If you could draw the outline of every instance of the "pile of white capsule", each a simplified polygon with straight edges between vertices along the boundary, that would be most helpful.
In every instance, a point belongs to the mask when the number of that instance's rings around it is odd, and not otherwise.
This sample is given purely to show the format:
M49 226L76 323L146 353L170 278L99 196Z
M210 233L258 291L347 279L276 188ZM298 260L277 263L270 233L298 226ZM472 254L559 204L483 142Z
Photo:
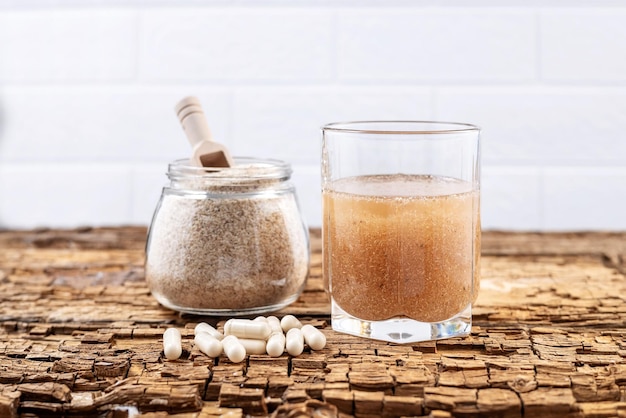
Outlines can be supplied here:
M298 356L303 352L305 343L313 350L322 350L326 344L326 337L321 331L311 325L303 325L294 315L286 315L280 320L275 316L264 317L260 316L253 320L245 319L230 319L224 325L224 335L209 324L203 322L196 325L194 332L194 344L203 353L212 358L218 357L223 353L234 363L242 362L248 354L266 354L272 357L280 357L285 351L292 356ZM165 357L169 360L178 359L182 353L182 340L180 331L175 328L168 328L163 335L163 348Z

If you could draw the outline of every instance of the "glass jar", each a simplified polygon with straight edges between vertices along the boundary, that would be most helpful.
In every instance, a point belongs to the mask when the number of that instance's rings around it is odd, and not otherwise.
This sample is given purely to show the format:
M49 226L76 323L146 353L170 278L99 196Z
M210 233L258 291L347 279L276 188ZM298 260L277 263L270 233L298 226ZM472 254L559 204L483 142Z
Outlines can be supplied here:
M146 248L146 280L153 295L164 307L193 314L228 316L256 314L277 310L295 301L304 287L309 267L309 241L308 232L299 210L295 189L289 181L292 171L289 164L277 160L246 158L236 158L234 167L209 170L189 165L188 160L177 160L169 165L168 174L170 185L164 188L150 226Z

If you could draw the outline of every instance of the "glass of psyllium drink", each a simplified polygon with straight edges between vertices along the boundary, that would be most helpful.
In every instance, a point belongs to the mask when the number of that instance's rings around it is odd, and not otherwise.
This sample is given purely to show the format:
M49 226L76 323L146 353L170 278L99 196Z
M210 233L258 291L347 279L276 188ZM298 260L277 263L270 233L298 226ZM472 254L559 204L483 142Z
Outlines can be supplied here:
M334 330L370 338L400 343L430 340L467 335L471 329L471 309L479 288L480 238L480 188L479 127L461 123L406 121L372 121L328 124L322 128L323 263L324 279L332 301L332 326Z

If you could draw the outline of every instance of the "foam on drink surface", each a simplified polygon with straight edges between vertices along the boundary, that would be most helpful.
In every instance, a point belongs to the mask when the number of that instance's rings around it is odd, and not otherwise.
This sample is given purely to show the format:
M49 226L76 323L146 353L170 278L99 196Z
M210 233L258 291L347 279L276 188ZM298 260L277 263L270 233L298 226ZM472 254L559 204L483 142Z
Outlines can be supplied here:
M331 183L324 191L324 238L325 277L329 278L333 299L347 313L364 320L383 320L395 317L406 317L420 321L433 322L445 320L462 311L473 300L472 278L475 273L477 286L480 237L478 192L471 183L446 177L396 174L344 178Z

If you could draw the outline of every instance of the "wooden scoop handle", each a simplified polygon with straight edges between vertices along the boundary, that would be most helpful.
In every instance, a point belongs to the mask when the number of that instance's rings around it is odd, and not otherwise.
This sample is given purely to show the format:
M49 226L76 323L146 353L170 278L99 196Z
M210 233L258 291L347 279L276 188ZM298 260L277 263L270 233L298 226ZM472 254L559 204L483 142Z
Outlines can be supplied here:
M175 107L175 111L190 143L193 146L203 141L212 141L212 136L205 117L203 110L199 101L196 97L190 96L182 99Z

